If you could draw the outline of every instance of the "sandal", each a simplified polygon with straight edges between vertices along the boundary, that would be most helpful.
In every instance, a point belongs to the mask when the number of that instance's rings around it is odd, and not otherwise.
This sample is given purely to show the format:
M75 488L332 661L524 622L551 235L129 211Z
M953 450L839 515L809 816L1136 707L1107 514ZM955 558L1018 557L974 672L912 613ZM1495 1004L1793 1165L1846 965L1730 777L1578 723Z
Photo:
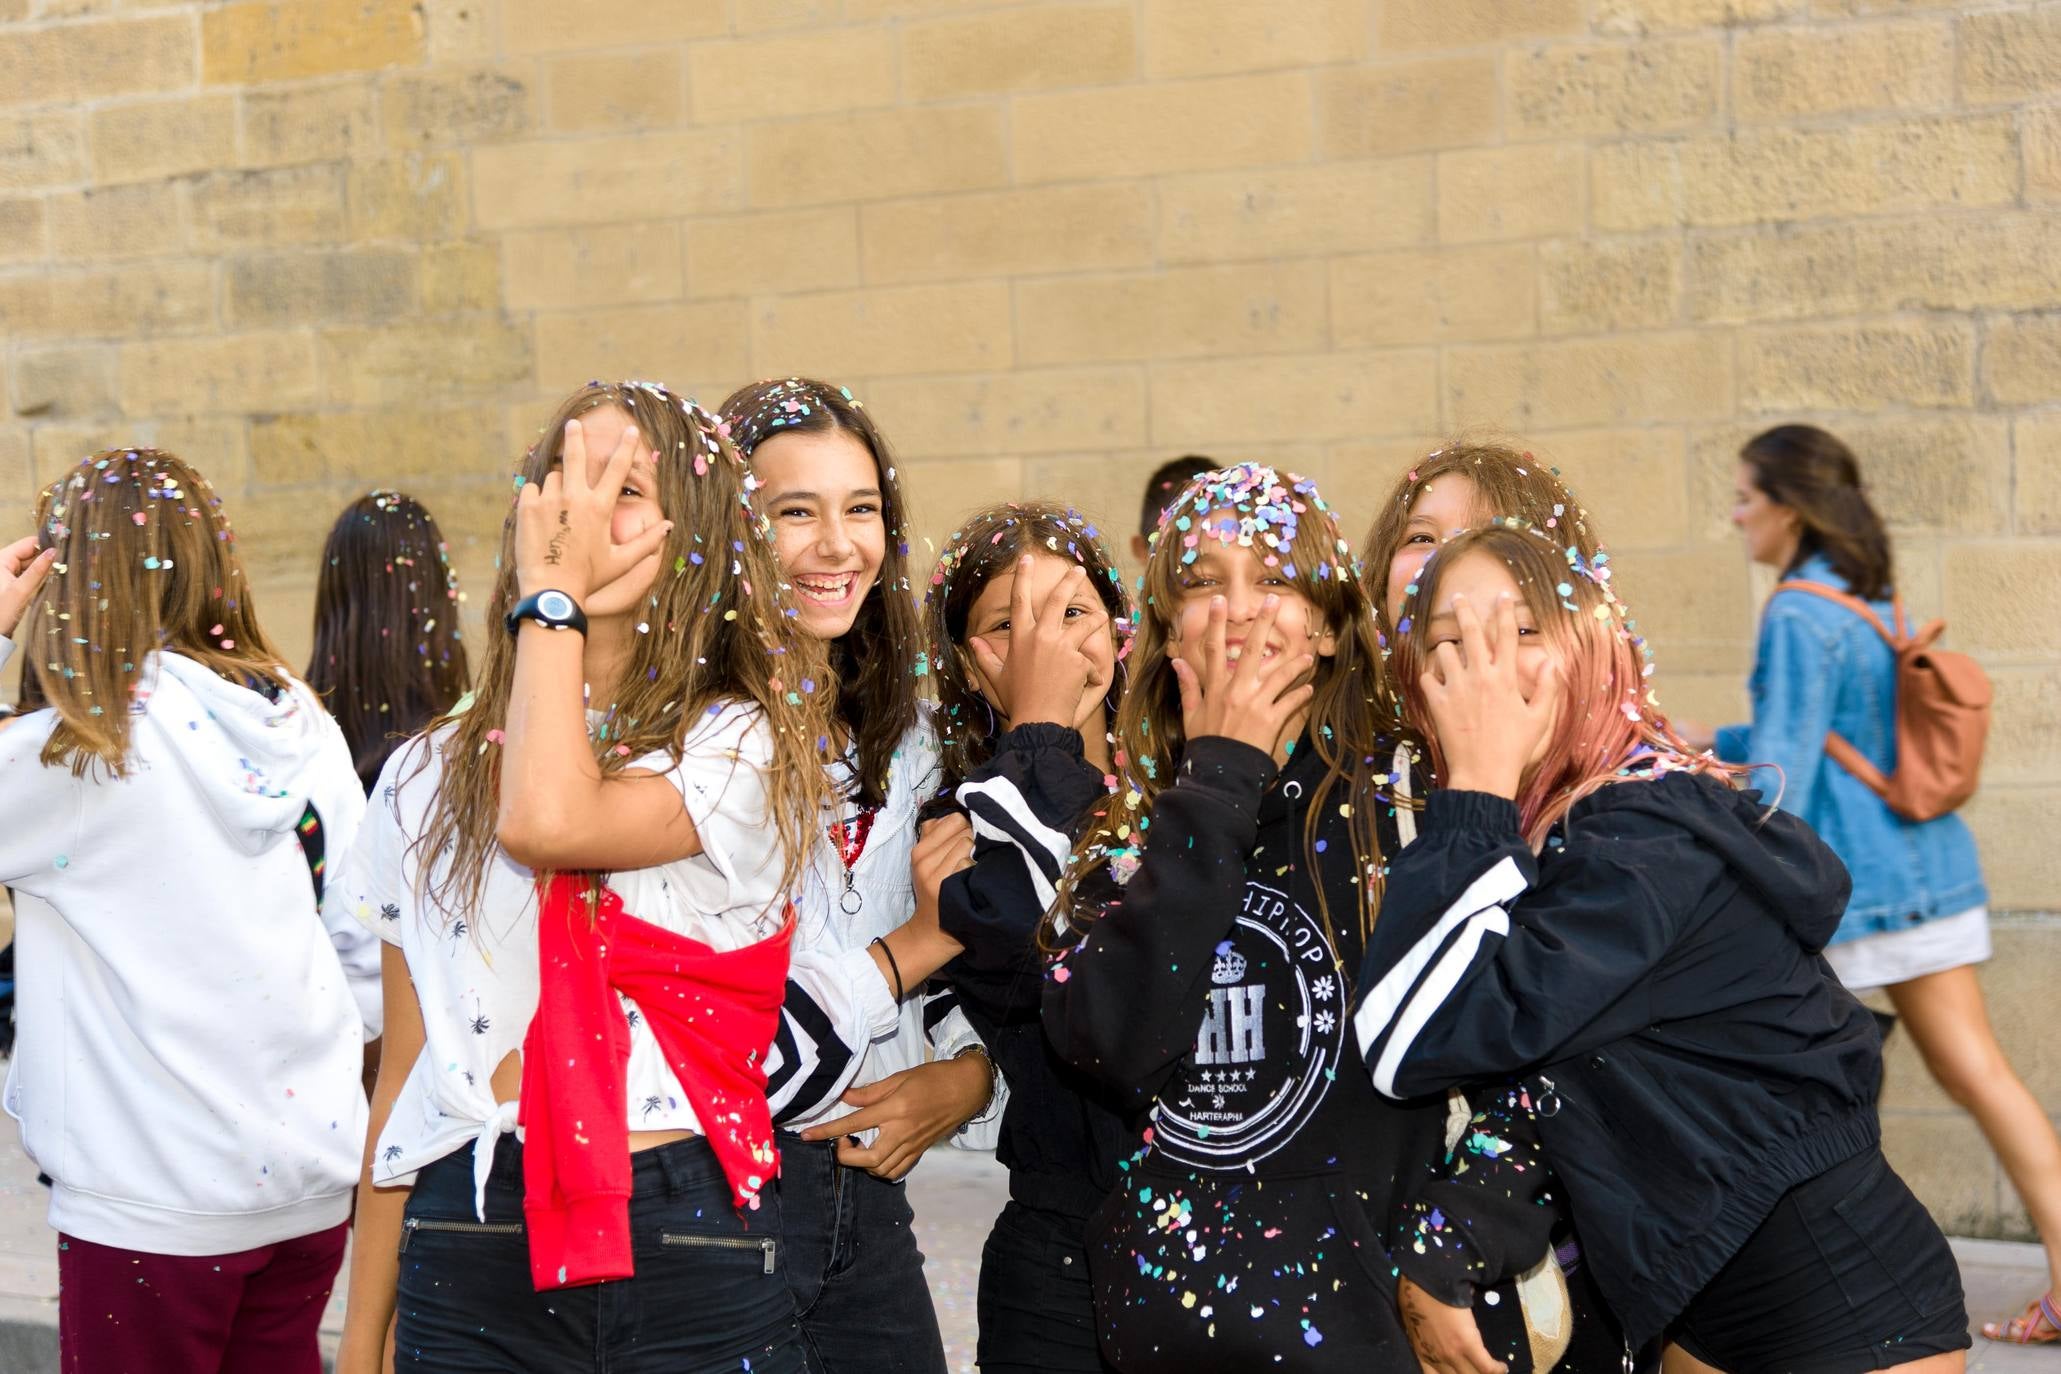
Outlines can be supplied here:
M1985 1322L1981 1329L1983 1336L1989 1340L2026 1345L2043 1345L2061 1343L2061 1310L2057 1310L2054 1295L2052 1291L2028 1305L2024 1313L2003 1323Z

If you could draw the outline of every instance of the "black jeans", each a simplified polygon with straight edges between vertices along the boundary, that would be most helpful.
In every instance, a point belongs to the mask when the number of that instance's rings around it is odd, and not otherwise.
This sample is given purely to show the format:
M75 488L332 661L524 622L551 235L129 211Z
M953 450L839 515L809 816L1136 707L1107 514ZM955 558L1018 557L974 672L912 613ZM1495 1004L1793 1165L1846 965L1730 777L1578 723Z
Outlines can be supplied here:
M475 1211L470 1146L421 1169L406 1206L398 1278L396 1374L501 1371L606 1374L803 1374L807 1367L793 1306L779 1272L786 1259L777 1197L768 1189L758 1209L741 1216L731 1206L729 1187L708 1144L696 1137L635 1154L630 1212L635 1275L630 1279L540 1293L532 1287L522 1209L521 1146L504 1135L494 1158L483 1225Z
M999 1215L983 1250L978 1289L978 1366L986 1374L1113 1374L1114 1367L1101 1358L1097 1339L1093 1292L1084 1237L1085 1221L1010 1201Z
M788 1250L783 1267L806 1342L811 1374L946 1374L941 1334L912 1226L913 1214L903 1186L836 1163L834 1142L812 1143L784 1131L780 1136L781 1172L777 1191Z

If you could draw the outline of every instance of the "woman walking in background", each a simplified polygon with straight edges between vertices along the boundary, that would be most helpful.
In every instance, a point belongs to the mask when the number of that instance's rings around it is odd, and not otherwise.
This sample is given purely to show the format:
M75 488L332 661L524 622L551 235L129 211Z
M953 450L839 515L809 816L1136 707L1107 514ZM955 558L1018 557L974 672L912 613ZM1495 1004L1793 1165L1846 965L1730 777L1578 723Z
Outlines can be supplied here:
M1693 738L1729 763L1756 764L1763 793L1810 823L1845 863L1853 878L1853 894L1826 956L1841 979L1856 992L1883 988L1939 1086L1975 1117L2019 1193L2048 1253L2051 1289L2016 1318L1982 1327L1991 1339L2046 1345L2061 1340L2055 1290L2061 1289L2061 1138L2007 1060L1990 1025L1974 966L1990 957L1986 893L1972 836L1959 815L1909 821L1827 753L1827 734L1840 735L1886 774L1895 766L1896 658L1880 632L1854 610L1815 594L1778 588L1763 614L1751 684L1753 720ZM1838 438L1810 425L1784 425L1760 434L1742 449L1732 518L1755 562L1774 568L1786 579L1818 584L1865 602L1885 626L1900 620L1888 533L1863 489L1856 457Z
M368 794L392 750L452 708L467 690L468 664L460 633L458 579L449 564L447 544L430 513L416 499L395 491L375 490L346 507L329 532L317 585L313 650L305 677L340 725L359 776Z

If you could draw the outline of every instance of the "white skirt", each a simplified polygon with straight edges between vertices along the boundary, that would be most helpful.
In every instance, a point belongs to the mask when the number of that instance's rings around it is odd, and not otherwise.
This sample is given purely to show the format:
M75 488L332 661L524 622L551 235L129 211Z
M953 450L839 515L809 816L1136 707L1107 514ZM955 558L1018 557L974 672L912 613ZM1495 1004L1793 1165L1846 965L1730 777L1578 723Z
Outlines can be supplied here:
M1873 934L1833 945L1824 952L1836 975L1850 991L1860 994L1938 972L1986 961L1991 955L1986 906L1978 906L1953 915L1936 918L1902 930Z

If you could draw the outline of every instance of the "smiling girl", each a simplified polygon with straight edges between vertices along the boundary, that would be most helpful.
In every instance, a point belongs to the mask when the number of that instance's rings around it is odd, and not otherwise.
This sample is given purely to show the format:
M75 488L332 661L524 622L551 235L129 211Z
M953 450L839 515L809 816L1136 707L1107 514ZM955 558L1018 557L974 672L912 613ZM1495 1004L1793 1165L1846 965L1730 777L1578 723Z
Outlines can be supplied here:
M821 1369L943 1371L944 1351L901 1180L929 1146L957 1132L978 1114L999 1111L998 1083L976 1034L949 994L925 995L919 978L903 977L880 942L915 910L911 870L919 806L937 791L937 744L918 692L927 663L908 567L904 503L888 443L868 411L844 389L804 378L753 383L725 399L722 412L729 434L753 467L758 507L771 523L782 575L795 587L799 629L826 647L836 694L829 804L819 818L795 939L796 959L845 961L854 1013L810 1016L791 1004L776 1050L775 1081L828 1075L826 1065L804 1068L811 1044L833 1058L845 1052L827 1042L846 1038L853 1056L840 1066L854 1086L823 1107L799 1103L783 1122L781 1194L793 1259L789 1274L804 1330ZM880 1331L897 1333L884 1351Z
M1599 551L1592 522L1557 470L1531 452L1508 443L1477 438L1452 441L1415 462L1397 481L1378 512L1363 547L1369 587L1384 642L1392 648L1405 599L1417 575L1438 547L1462 532L1513 519L1548 533L1589 560Z

